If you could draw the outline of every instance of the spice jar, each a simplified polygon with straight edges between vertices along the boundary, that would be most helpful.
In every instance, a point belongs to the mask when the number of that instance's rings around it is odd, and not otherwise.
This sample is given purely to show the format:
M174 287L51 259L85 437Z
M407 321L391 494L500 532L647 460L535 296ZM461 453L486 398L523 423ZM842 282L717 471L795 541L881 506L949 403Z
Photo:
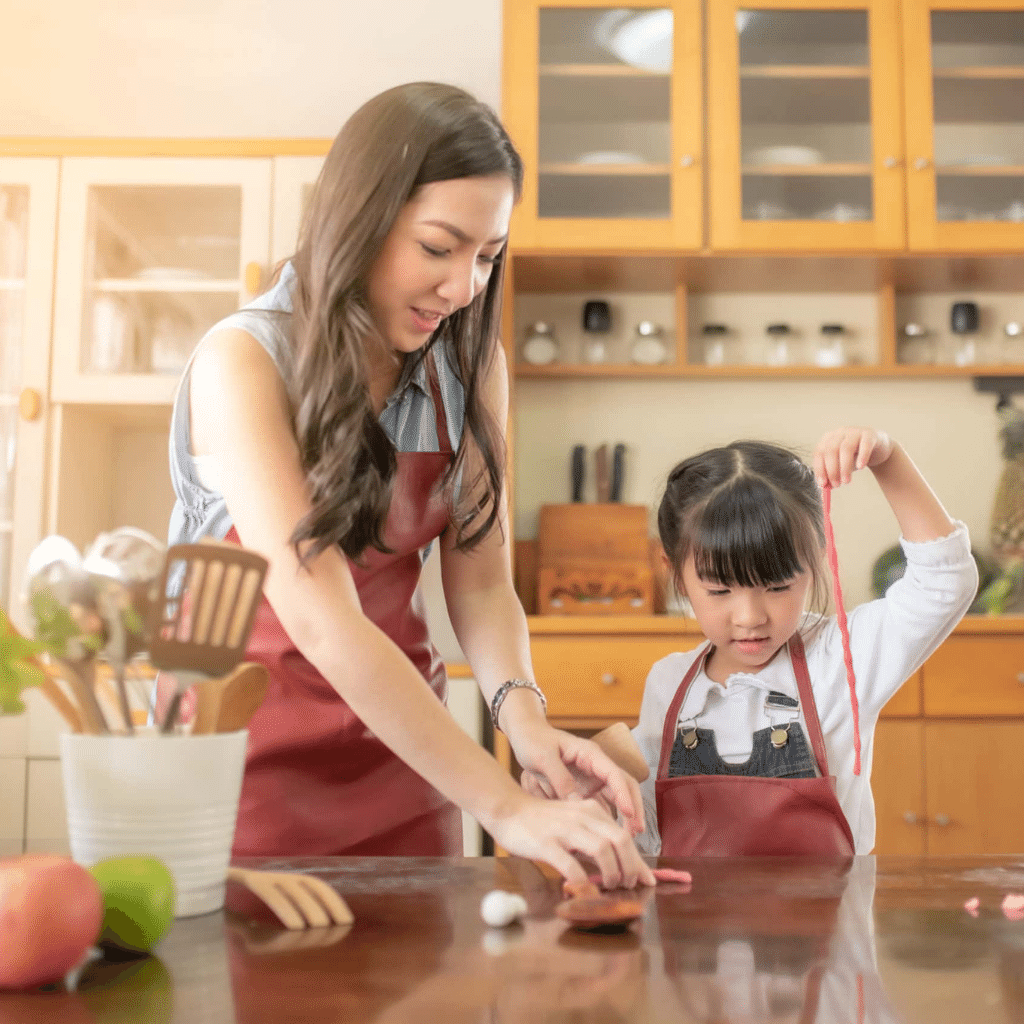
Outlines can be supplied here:
M814 363L820 367L837 367L845 365L847 361L847 356L845 340L846 332L844 325L836 323L825 323L820 326L820 339L814 354Z
M558 348L552 325L546 322L539 321L534 323L528 328L527 336L522 348L522 355L525 361L534 365L545 365L551 363L557 358Z
M770 366L785 366L789 364L791 356L791 345L792 329L787 323L773 323L766 326L767 341L765 362Z
M665 344L662 338L662 330L661 326L650 321L642 321L637 325L636 336L631 349L631 356L634 362L646 365L655 365L665 362L667 351Z

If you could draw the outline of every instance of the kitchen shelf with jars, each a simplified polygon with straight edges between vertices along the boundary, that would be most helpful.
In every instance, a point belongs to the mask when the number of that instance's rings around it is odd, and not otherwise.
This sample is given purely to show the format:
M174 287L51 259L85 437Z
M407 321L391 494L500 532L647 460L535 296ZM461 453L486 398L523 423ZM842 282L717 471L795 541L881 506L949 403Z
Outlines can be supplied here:
M513 312L505 327L514 342L514 371L519 378L808 377L929 377L1021 374L1024 370L1024 302L1017 289L1024 276L1024 259L1013 256L959 257L898 255L886 258L822 255L816 260L784 255L756 257L555 255L512 252L508 272L506 301Z

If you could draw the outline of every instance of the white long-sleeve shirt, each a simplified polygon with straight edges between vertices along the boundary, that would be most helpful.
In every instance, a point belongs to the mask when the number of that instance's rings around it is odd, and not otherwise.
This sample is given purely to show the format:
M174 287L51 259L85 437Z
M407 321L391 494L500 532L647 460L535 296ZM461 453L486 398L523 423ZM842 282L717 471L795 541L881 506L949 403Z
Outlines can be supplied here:
M861 605L847 615L860 715L861 775L854 776L855 753L851 703L837 618L818 620L804 635L808 672L823 734L830 774L836 776L837 797L854 836L856 853L870 853L875 841L875 809L870 785L874 730L881 708L937 648L967 611L976 593L978 577L966 526L960 522L949 536L926 542L900 541L907 559L906 575L889 588L884 598ZM753 733L788 717L778 712L765 713L764 702L769 689L799 699L796 678L786 648L757 674L731 674L724 686L709 679L701 669L691 684L676 722L714 730L719 753L725 761L744 762L751 754ZM664 722L671 702L685 674L708 645L702 644L697 650L669 655L654 664L647 678L638 725L632 730L651 772L642 786L647 831L636 840L641 851L656 856L662 847L656 815L655 788ZM805 736L809 736L801 707L799 717Z

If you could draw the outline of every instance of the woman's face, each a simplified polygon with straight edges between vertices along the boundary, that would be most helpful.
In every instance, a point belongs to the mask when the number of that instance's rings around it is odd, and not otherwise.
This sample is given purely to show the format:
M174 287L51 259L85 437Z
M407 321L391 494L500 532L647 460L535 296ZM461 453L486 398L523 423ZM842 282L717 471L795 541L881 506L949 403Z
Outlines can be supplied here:
M393 351L404 353L414 352L427 342L443 318L468 305L485 287L507 237L514 200L512 181L504 175L443 180L422 186L402 209L370 271L368 288L370 311L377 329Z

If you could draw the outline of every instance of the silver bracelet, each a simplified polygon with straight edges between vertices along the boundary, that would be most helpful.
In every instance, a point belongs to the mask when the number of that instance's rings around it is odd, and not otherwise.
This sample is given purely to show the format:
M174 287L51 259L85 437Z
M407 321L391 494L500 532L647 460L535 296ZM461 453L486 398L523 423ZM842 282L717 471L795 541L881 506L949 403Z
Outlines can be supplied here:
M500 729L498 722L499 711L505 698L510 691L516 688L525 687L535 692L539 696L545 713L547 706L547 700L539 686L533 681L517 678L513 678L504 682L495 693L492 699L490 708L491 718L495 729Z

